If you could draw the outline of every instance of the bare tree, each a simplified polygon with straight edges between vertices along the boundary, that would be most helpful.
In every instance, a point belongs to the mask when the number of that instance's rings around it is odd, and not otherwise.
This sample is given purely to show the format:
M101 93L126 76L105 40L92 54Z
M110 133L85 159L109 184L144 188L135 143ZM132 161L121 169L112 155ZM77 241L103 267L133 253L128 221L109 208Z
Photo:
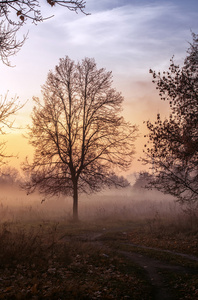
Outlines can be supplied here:
M43 17L41 11L42 5L42 1L36 0L2 0L0 3L0 19L1 17L0 26L0 56L3 63L10 66L9 57L15 54L20 50L24 43L28 35L23 36L22 40L18 42L17 35L18 31L25 25L28 20L35 24L42 22L52 17L52 16L47 17ZM52 8L57 5L72 11L76 12L80 11L85 14L86 14L84 10L86 2L83 0L75 0L71 1L63 0L64 1L56 0L45 0Z
M155 178L150 181L150 184L165 193L171 194L177 198L180 203L196 203L198 200L198 76L198 36L193 33L193 42L188 50L188 54L184 62L184 65L181 69L171 58L171 64L168 72L163 72L163 74L150 70L154 79L154 83L157 83L157 89L159 89L159 94L162 100L169 102L171 111L170 117L162 121L159 113L155 123L147 121L148 134L149 140L145 148L146 157L142 160L147 164L152 164L152 167L155 171Z
M24 105L22 105L18 102L18 98L16 97L12 99L8 99L8 94L5 95L7 96L0 96L0 135L2 136L6 134L6 130L4 129L9 128L9 129L13 128L14 121L11 121L10 118L11 116L15 115L16 112L21 109ZM0 165L6 164L6 159L11 157L13 155L8 155L5 153L6 147L6 142L2 142L4 141L0 142Z
M88 193L101 190L105 186L126 186L126 181L115 175L115 170L121 170L125 171L129 168L134 152L134 141L136 137L137 127L132 125L124 120L120 114L123 97L111 87L112 83L112 74L104 69L97 69L94 59L85 58L81 63L76 63L67 57L60 60L59 65L55 67L55 72L49 72L46 83L42 86L43 101L34 97L35 105L32 115L32 126L29 127L29 136L30 142L35 148L35 152L33 162L24 164L23 169L31 176L24 186L27 191L31 193L37 188L40 193L55 195L73 195L73 216L74 220L78 220L78 193L83 192Z

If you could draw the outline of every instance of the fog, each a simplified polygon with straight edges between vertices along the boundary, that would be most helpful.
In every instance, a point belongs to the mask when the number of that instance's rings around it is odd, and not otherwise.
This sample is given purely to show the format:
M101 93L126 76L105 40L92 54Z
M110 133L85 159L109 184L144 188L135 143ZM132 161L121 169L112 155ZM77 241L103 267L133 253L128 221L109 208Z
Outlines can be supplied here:
M101 219L102 220L108 219L125 220L135 220L150 219L159 217L169 219L176 218L180 218L182 213L182 208L171 196L165 195L157 191L142 189L135 190L131 186L123 189L103 190L103 192L89 195L79 195L79 216L80 220L88 220L92 221ZM0 216L1 222L15 221L60 220L71 220L73 203L72 197L45 197L36 193L28 195L22 190L20 188L13 185L5 185L1 186L0 207Z

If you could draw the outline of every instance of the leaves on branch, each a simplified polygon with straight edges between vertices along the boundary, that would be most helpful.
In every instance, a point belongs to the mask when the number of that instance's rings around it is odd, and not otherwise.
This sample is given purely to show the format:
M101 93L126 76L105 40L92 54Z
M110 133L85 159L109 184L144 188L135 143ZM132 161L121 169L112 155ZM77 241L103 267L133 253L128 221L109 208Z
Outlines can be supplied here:
M52 6L56 5L55 4L55 2L51 0L47 0L48 3Z
M193 39L193 43L190 47L182 68L175 64L172 57L168 73L164 71L162 76L160 72L149 71L152 75L162 100L168 101L171 111L170 117L162 121L159 113L157 116L157 120L154 124L147 120L147 126L149 133L147 136L150 142L150 146L144 151L146 155L142 160L145 163L152 165L152 169L155 169L155 179L151 181L151 185L165 193L168 193L176 197L181 203L196 202L198 199L198 82L197 78L198 74L198 36L192 33Z

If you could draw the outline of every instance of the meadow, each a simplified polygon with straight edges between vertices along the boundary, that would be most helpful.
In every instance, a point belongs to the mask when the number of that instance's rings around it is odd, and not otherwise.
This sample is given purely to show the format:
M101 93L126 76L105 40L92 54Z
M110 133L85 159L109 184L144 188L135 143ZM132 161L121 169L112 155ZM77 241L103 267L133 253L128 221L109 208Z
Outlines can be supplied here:
M48 198L43 203L43 198L37 194L28 196L23 192L13 187L12 189L2 189L0 201L0 299L161 299L196 299L198 295L198 282L197 278L198 260L198 221L195 208L183 208L171 198L157 192L144 190L136 191L131 188L113 191L107 190L99 194L81 196L79 204L79 214L80 220L77 224L72 221L72 198Z

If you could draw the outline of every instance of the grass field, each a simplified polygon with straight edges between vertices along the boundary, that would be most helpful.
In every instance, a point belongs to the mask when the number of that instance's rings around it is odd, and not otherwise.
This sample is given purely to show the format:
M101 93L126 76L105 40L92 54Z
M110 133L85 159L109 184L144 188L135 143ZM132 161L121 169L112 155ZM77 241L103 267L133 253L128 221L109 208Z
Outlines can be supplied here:
M148 202L143 196L141 200L129 201L129 195L115 197L109 194L105 196L97 196L95 206L87 199L80 205L81 221L73 223L69 212L70 206L64 210L58 207L52 202L43 206L38 202L34 205L24 205L25 199L21 199L22 205L12 206L9 198L0 205L0 244L0 299L146 299L188 299L195 300L198 296L198 282L197 278L198 262L198 222L194 214L184 214L171 200L165 203L163 199Z

